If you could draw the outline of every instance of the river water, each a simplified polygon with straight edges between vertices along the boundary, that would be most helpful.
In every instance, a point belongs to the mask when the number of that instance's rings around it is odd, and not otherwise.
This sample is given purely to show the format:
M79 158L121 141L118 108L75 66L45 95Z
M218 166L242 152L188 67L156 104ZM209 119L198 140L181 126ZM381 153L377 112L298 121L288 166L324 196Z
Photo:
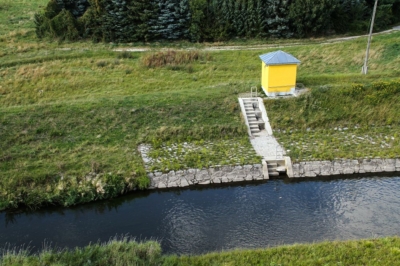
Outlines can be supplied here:
M327 240L341 240L400 235L400 177L398 176L350 177L304 180L277 179L258 183L247 183L210 187L134 193L113 200L89 204L72 208L47 208L39 211L15 213L5 212L0 213L0 247L9 246L29 246L34 251L42 249L44 242L60 248L82 246L99 241L106 241L115 236L128 235L140 240L160 240L164 253L194 254L238 248L251 248L273 246L282 244L303 243Z

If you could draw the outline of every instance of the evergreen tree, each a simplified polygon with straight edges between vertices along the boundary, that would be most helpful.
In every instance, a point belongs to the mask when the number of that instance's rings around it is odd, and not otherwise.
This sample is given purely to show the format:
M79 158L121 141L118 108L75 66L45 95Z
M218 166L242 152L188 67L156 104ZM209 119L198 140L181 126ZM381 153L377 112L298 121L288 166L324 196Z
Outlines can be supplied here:
M155 6L152 1L144 0L132 0L128 7L129 11L129 20L131 24L135 26L135 31L132 36L132 40L137 41L147 41L151 39L150 28L149 21L155 18L157 14L156 4Z
M296 0L290 5L290 9L289 16L293 23L297 35L301 37L318 35L326 32L330 29L332 25L331 20L331 14L335 7L335 0Z
M289 26L289 4L290 4L289 0L267 0L266 3L267 9L266 7L266 12L268 35L278 38L282 37L289 38L293 36L293 32L291 30ZM304 0L307 1L309 0Z
M158 18L154 20L150 23L150 32L162 39L175 40L187 37L189 32L190 13L189 4L187 0L159 0L158 5Z
M87 9L90 5L88 1L89 0L56 0L56 1L58 5L61 9L65 9L71 12L72 15L76 18L80 17L85 13Z
M364 0L336 0L335 8L332 12L331 17L333 28L336 33L344 33L350 31L359 32L366 31L367 27L366 21L368 21L367 14L367 7Z
M127 42L132 41L135 34L134 25L131 23L129 15L128 4L126 0L111 0L107 1L104 1L105 13L103 14L101 27L102 27L104 41L123 42Z
M248 37L255 37L257 34L257 13L255 0L248 0L247 7L247 8L245 11L245 35Z
M244 5L243 2L245 1L241 0L236 0L235 3L234 8L232 25L235 30L236 36L243 36L244 34L245 27L244 24L244 16L245 10L243 10Z
M265 37L268 35L267 32L267 26L266 11L265 2L262 0L255 0L257 1L255 11L255 25L256 33L255 37Z
M206 22L206 17L205 12L207 9L207 4L206 0L190 0L189 5L190 10L191 14L190 26L189 27L189 39L194 42L198 42L204 40L202 39L206 39L205 35L207 34L203 33L206 31L208 26Z

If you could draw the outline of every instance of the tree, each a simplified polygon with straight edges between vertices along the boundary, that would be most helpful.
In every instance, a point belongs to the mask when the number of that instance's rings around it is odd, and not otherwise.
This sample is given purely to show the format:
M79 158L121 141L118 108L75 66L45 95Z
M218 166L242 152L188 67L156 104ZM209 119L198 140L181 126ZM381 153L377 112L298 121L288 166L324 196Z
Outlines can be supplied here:
M189 30L190 14L190 10L188 0L158 0L158 17L150 22L150 32L160 39L175 40L188 37Z
M157 14L156 6L153 2L146 0L132 0L128 7L129 10L128 14L130 22L135 28L135 32L133 33L132 40L137 41L149 41L152 37L150 33L150 28L149 21L155 18Z
M290 5L289 12L289 16L292 22L297 35L301 37L307 37L321 34L327 32L332 25L331 20L331 14L335 7L335 0L296 0Z
M273 37L279 38L283 37L288 38L292 37L293 34L289 26L289 4L290 4L289 0L267 0L266 5L267 5L266 12L266 18L268 34Z
M189 29L189 39L194 42L198 42L204 40L205 36L204 32L207 27L206 20L205 10L207 9L207 4L206 0L190 0L189 5L191 16L190 25L188 31Z
M366 31L368 27L368 21L370 17L368 14L367 7L364 0L337 0L335 5L335 9L332 11L331 18L333 28L336 33L344 33L349 31L358 32Z

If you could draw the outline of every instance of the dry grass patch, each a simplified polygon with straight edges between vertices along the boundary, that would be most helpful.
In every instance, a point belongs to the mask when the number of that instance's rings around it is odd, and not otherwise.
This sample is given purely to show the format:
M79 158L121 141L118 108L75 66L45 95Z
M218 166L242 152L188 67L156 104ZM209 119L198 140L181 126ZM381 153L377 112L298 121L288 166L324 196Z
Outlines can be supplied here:
M211 60L211 56L209 54L197 51L181 51L169 50L167 51L158 52L146 55L142 59L142 63L145 67L152 68L168 66L179 66L188 64L197 61L201 60L203 61L207 61Z

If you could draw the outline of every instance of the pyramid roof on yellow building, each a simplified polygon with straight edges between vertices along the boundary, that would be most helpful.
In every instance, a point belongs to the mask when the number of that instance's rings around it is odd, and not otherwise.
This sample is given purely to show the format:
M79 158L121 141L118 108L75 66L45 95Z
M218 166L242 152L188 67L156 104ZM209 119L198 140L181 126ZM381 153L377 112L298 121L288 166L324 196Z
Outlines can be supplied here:
M259 56L262 61L267 65L276 65L295 64L299 64L300 62L299 60L290 54L282 51L281 50L277 50L279 51L272 52L265 54Z

